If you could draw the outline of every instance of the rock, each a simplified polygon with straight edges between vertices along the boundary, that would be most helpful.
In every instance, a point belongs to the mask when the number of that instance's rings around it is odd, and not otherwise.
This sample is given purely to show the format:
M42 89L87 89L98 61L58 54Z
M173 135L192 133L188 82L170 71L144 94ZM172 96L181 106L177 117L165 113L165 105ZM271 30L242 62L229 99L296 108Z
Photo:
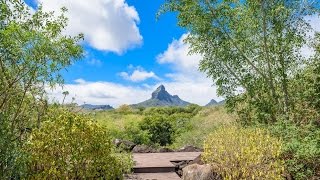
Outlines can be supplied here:
M169 152L173 152L175 151L169 148L167 148L163 147L165 148L160 148L159 151L161 153Z
M204 164L201 158L201 155L199 155L199 156L194 159L194 160L189 163L191 165L192 164L196 164L203 165Z
M117 147L121 148L127 151L131 151L136 145L136 144L130 141L118 139L116 139L115 138L114 143L116 146Z
M182 169L187 166L188 166L191 161L181 161L177 162L171 162L175 165L176 173L180 176L178 177L182 177L183 173Z
M204 150L190 145L188 145L176 151L179 152L201 152Z
M198 157L191 161L185 161L175 162L171 162L175 165L176 173L180 176L178 177L182 177L183 175L183 170L181 170L187 166L194 164L204 165L202 164L204 164L201 159L201 155L198 156Z
M191 164L193 165L189 165L182 169L183 173L182 179L187 180L222 180L221 176L214 172L211 166L207 164L201 165L195 164Z
M149 146L143 145L137 145L132 149L132 153L153 153L157 152L157 150Z

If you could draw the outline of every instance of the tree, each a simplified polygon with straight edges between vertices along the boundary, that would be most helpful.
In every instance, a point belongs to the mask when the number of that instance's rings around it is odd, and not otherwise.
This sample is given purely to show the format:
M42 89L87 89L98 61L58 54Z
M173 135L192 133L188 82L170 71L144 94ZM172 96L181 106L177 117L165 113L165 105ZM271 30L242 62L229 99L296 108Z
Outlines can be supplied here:
M67 19L64 15L66 9L62 7L60 16L54 16L54 12L44 12L41 6L33 12L28 7L22 0L0 0L0 136L0 179L10 179L20 172L16 168L16 159L20 154L19 148L23 143L27 132L31 131L33 127L40 126L41 120L45 113L47 104L46 99L45 89L63 83L60 72L74 61L82 57L82 48L78 43L83 37L81 34L74 37L63 35L62 32L67 24Z
M65 91L63 92L62 93L64 97L63 98L62 104L64 104L64 102L67 95L68 97L69 93L68 91Z
M293 98L294 92L290 91L289 81L298 72L315 59L309 58L302 55L300 51L303 46L313 46L310 44L313 39L311 25L307 22L306 17L319 14L319 1L308 0L304 1L296 0L289 1L281 0L226 0L222 1L212 0L167 0L160 11L160 14L165 12L172 11L177 12L178 25L188 30L189 34L185 41L191 45L190 53L199 53L203 57L200 63L200 70L207 73L208 77L213 79L218 88L218 94L224 96L228 99L227 102L232 108L236 108L236 103L231 102L247 101L245 108L239 107L239 112L246 113L244 117L254 116L262 122L268 123L275 121L280 113L284 119L289 119L290 112L294 110ZM238 87L244 89L245 93L241 96L236 95Z

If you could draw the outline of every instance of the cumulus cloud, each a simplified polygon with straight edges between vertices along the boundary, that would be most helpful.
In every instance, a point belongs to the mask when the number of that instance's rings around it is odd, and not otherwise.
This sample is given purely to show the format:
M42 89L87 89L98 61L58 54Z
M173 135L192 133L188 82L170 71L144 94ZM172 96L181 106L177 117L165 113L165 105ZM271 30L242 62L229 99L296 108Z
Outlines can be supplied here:
M177 40L173 40L168 46L167 50L157 56L157 60L159 64L171 64L175 70L182 71L190 72L190 69L193 73L194 72L198 70L198 65L202 55L196 54L189 55L188 53L189 49L189 45L185 43L184 42L185 38L189 35L188 34L184 34Z
M141 45L143 39L140 33L137 25L140 21L138 13L134 6L130 6L123 0L46 0L37 0L38 4L42 4L45 11L52 11L59 12L61 7L65 7L68 9L67 16L69 20L69 23L65 33L72 35L83 33L85 37L85 41L92 47L99 50L115 52L119 54L130 48Z
M169 91L177 94L183 99L202 105L204 105L209 102L209 100L213 98L217 100L222 100L222 98L217 96L216 89L211 79L206 77L204 73L198 71L199 63L202 57L200 54L188 54L190 45L184 42L184 41L188 34L183 34L178 40L174 40L169 44L167 49L162 53L157 56L157 62L160 64L170 64L174 72L166 74L166 77L172 80L164 83Z
M61 103L63 99L63 94L61 93L68 90L69 94L66 98L65 102L71 102L73 97L75 100L74 102L80 105L86 103L101 105L108 104L117 107L122 104L130 104L137 103L144 100L150 96L151 91L146 88L143 88L131 86L127 86L115 83L109 82L89 82L82 79L77 79L74 84L66 84L62 87L58 87L54 89L47 89L48 94L51 101L56 101Z
M120 72L119 75L124 79L134 82L139 82L144 81L151 78L158 80L160 80L160 79L154 72L150 71L151 72L146 71L141 67L134 67L131 65L130 64L128 68L134 71L131 74L127 72Z

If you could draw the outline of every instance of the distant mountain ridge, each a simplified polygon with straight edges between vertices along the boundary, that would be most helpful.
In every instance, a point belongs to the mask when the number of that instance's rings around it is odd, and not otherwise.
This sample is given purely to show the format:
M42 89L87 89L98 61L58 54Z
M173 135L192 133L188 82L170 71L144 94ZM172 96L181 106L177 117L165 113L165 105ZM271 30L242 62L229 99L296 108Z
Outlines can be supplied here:
M216 100L212 99L209 103L204 106L207 107L212 106L216 106L220 105L225 104L225 100L224 100L217 102Z
M108 105L96 105L88 104L84 104L79 107L89 110L110 110L114 109L112 106Z
M180 97L176 95L172 95L168 93L163 85L161 85L152 93L151 98L152 99L149 99L140 103L131 105L133 107L149 107L168 106L186 106L190 104L192 104L179 98Z
M207 107L208 106L213 106L218 104L218 102L216 100L212 99L211 100L208 104L204 105Z

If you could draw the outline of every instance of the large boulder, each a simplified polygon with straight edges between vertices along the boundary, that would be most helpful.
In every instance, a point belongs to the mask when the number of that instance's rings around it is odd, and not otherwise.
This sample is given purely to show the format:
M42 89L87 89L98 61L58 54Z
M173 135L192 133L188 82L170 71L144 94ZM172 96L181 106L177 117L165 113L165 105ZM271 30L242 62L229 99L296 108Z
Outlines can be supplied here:
M222 180L221 176L216 173L210 165L206 164L202 165L197 164L193 164L187 166L182 169L183 173L182 179L187 180Z
M176 162L172 162L176 167L176 172L179 176L180 177L184 176L183 175L183 168L185 168L185 167L193 164L197 164L202 165L204 164L201 158L201 155L199 155L199 156L194 159L195 160L189 161L184 161Z
M143 145L137 145L132 149L132 153L156 153L157 151L158 150L154 148L149 146Z

